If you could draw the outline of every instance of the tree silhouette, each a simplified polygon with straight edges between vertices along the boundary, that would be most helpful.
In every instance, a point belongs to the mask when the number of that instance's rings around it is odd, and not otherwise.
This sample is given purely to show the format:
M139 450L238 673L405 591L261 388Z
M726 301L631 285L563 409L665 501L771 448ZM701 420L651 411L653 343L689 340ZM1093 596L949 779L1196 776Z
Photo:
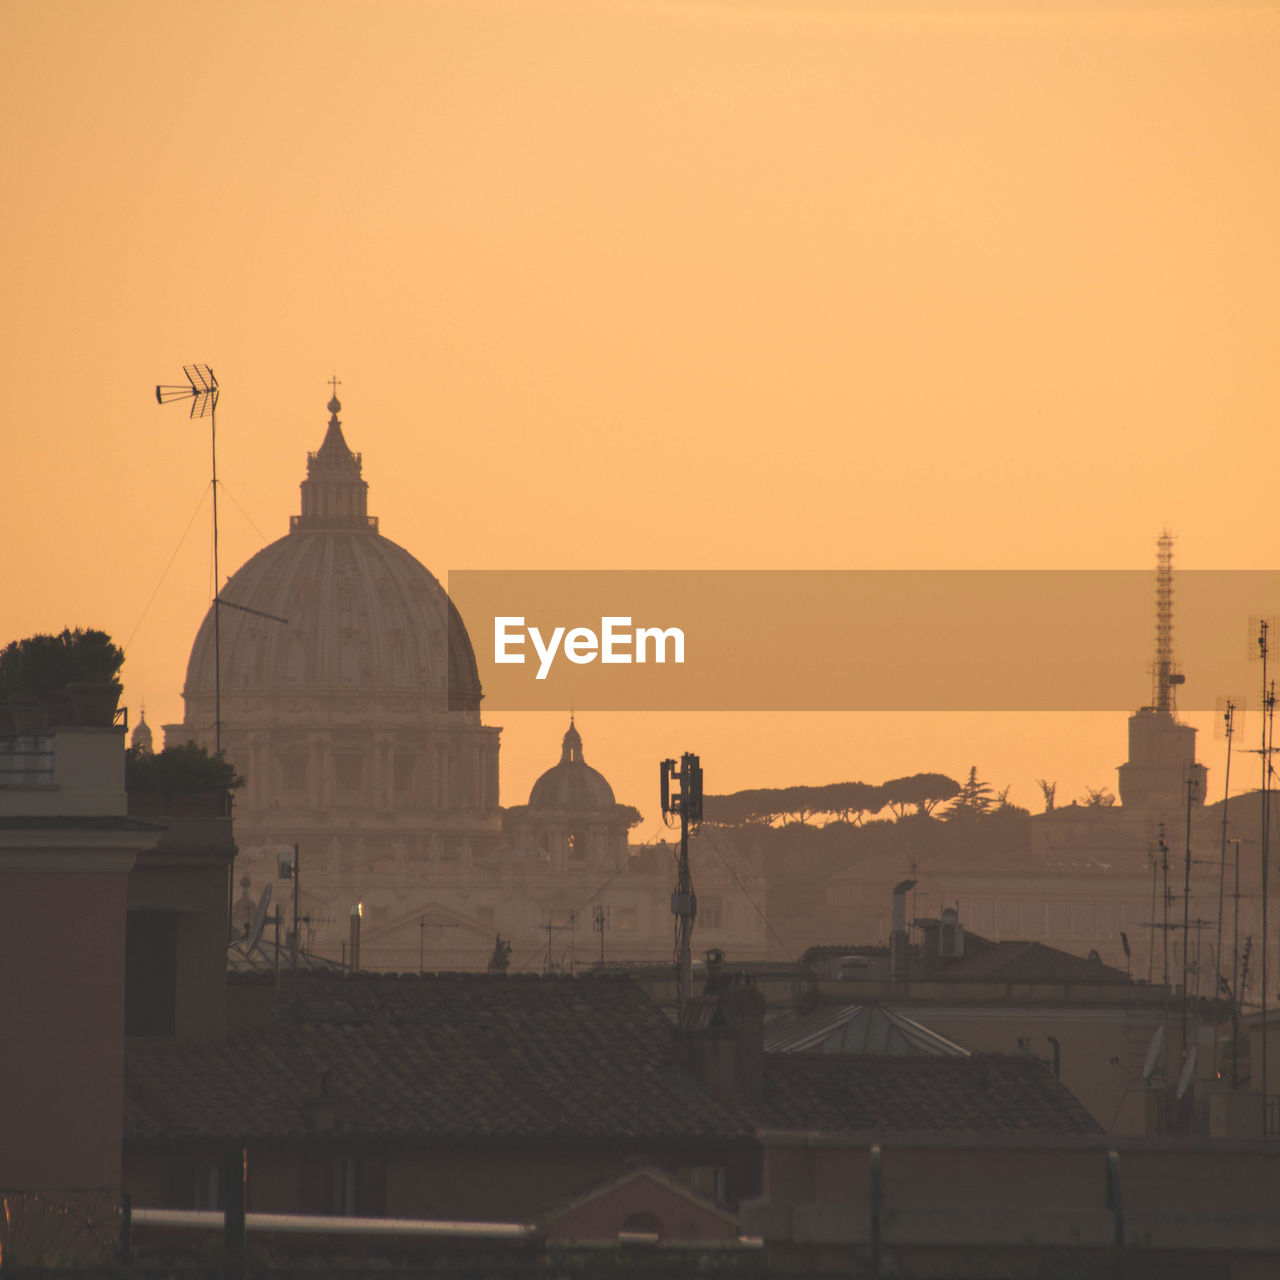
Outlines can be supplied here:
M913 806L917 814L929 816L940 803L957 796L961 789L959 784L948 776L937 773L921 773L886 782L881 788L887 805L899 820L905 815L907 806Z
M1083 800L1086 807L1113 807L1116 803L1116 796L1106 788L1095 788L1086 787Z
M948 819L961 819L977 817L988 812L997 807L997 801L991 785L978 779L975 766L971 766L967 781L961 785L957 794L945 814Z
M752 789L719 796L705 796L703 812L706 819L723 825L810 826L817 817L828 816L828 823L858 825L887 806L900 819L912 805L918 814L928 815L940 803L956 795L960 786L952 779L938 773L923 773L877 785L854 781L816 786Z

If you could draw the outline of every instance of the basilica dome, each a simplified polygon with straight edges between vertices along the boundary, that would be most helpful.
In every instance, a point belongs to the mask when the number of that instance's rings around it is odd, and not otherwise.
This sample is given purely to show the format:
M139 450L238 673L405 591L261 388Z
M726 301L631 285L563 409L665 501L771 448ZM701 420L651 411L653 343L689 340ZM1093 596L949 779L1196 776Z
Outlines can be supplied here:
M585 763L583 758L582 739L571 718L570 726L563 739L561 760L539 777L531 790L528 807L535 810L581 812L597 812L614 808L616 802L613 790L603 775Z
M300 515L291 518L289 533L258 552L225 583L220 594L221 689L226 717L228 699L257 694L289 695L378 694L413 698L421 711L478 711L481 693L473 650L461 618L439 581L408 551L379 533L377 519L367 515L367 482L362 479L362 458L347 447L338 415L341 406L336 397L329 402L330 419L321 449L308 455ZM184 691L190 714L195 702L211 710L215 684L214 610L212 606L198 633L189 660Z

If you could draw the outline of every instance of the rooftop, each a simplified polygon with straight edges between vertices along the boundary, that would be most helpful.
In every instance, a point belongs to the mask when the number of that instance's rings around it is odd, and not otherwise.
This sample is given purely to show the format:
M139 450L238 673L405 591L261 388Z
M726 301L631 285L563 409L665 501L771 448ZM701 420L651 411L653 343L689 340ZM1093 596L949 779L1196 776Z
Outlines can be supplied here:
M288 1139L322 1132L415 1141L466 1136L528 1140L700 1139L752 1141L753 1125L735 1106L717 1099L672 1061L670 1024L637 986L620 979L463 975L356 976L315 973L281 984L275 1022L204 1044L130 1044L126 1064L126 1138L135 1141L250 1135Z
M763 1099L756 1116L765 1127L836 1132L1008 1134L1091 1135L1103 1132L1097 1122L1044 1065L1030 1058L979 1054L963 1058L927 1056L879 1058L797 1053L765 1055Z
M125 1138L134 1145L247 1137L284 1141L329 1136L415 1143L463 1139L529 1142L754 1142L757 1126L828 1131L1097 1134L1097 1124L1045 1067L1031 1059L987 1056L871 1058L832 1054L765 1054L762 1099L752 1104L713 1094L698 1078L675 1063L672 1024L639 986L624 978L451 975L354 975L308 973L280 984L274 1021L203 1043L136 1041L126 1047Z

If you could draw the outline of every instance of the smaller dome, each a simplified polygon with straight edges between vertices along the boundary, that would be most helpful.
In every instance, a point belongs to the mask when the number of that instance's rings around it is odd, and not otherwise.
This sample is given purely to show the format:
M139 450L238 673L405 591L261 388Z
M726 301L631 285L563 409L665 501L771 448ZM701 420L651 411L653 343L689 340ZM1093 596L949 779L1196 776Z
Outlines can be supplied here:
M154 749L152 729L145 720L145 710L143 710L131 736L130 744L133 749L141 754L152 754Z
M570 726L564 737L560 762L540 776L531 790L528 805L532 809L584 812L612 809L616 803L612 788L603 775L586 764L583 758L582 739L571 717Z

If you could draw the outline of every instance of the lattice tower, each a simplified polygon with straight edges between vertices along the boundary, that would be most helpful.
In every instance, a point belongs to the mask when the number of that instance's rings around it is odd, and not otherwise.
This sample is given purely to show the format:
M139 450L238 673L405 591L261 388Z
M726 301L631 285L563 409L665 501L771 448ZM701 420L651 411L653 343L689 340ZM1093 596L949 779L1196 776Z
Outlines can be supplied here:
M1175 712L1174 687L1179 681L1173 679L1174 673L1172 640L1173 622L1173 603L1172 538L1166 529L1159 538L1157 544L1156 591L1156 653L1154 669L1154 689L1153 704L1159 714L1172 716Z

